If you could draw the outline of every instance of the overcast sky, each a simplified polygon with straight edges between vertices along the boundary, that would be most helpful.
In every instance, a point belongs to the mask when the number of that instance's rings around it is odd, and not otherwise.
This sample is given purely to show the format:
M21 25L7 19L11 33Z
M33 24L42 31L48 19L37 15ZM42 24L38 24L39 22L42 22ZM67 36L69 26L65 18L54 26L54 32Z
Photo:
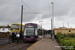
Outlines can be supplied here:
M69 28L75 28L75 0L0 0L0 26L4 25L2 26L11 25L11 23L20 23L21 19L21 7L23 4L23 11L24 9L23 14L23 24L28 23L32 23L30 22L40 24L39 21L44 21L42 22L43 28L47 29L51 29L51 22L52 14L51 16L52 12L52 4L49 3L52 1L54 2L54 27L57 28L62 27L63 26L63 22L65 27L68 27L68 23L69 24ZM38 14L25 14L30 12L32 13L35 12Z

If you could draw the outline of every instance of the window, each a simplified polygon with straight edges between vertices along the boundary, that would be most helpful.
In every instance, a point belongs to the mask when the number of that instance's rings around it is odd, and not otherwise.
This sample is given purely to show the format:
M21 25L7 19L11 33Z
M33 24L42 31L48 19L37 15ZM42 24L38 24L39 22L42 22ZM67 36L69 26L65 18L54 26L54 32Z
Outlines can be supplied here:
M18 24L14 24L11 26L11 30L19 30L19 25Z
M1 29L4 30L4 28Z
M71 32L71 30L68 31Z
M26 28L24 32L24 35L31 36L33 36L35 32L34 33L34 28Z
M18 24L14 24L10 27L13 28L19 28L19 25Z

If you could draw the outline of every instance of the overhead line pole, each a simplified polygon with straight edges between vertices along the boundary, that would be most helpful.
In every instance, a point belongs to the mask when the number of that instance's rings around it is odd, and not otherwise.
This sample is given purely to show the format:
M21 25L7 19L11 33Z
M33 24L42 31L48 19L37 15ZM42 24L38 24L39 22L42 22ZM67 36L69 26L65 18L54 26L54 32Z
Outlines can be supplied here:
M22 4L21 11L21 26L20 35L20 39L22 39L22 26L23 14L23 6Z
M42 28L43 30L42 25L43 21L39 21L39 22L41 25L41 38L43 34L43 32Z

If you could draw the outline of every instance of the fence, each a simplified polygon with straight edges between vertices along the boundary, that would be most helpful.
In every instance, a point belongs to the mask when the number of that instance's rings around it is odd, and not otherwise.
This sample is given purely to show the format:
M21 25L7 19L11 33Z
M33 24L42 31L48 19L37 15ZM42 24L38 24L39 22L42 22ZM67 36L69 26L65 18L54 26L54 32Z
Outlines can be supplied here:
M0 38L7 37L11 36L10 35L10 33L9 32L5 33L4 32L0 32Z

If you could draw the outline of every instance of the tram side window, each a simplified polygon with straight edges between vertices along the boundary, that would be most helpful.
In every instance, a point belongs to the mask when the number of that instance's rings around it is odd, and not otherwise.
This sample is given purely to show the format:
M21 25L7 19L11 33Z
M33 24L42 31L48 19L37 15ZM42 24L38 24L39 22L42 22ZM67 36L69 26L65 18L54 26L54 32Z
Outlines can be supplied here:
M41 29L38 29L38 35L43 35L41 33Z

